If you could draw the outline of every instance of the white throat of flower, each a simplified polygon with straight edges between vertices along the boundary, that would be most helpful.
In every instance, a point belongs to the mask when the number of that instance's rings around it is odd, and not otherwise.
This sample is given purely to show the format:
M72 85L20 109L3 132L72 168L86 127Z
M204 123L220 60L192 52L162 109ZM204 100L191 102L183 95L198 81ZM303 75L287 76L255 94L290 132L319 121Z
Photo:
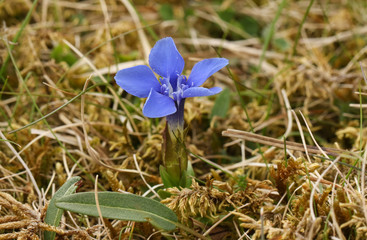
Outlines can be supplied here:
M161 93L171 98L177 102L178 105L183 96L183 92L190 87L187 83L187 77L183 75L178 75L177 80L177 84L175 90L174 89L172 86L169 78L160 78L161 86Z

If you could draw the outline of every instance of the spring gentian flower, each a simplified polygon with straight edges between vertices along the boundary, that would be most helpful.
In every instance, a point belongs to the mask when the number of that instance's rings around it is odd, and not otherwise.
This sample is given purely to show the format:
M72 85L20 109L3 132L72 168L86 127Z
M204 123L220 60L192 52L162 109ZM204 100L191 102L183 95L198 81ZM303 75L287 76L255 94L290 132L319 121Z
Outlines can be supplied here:
M218 87L209 88L200 87L210 76L228 64L228 60L224 58L213 58L203 60L195 64L188 78L182 74L184 67L184 61L177 49L172 38L168 37L158 41L152 49L149 56L149 63L150 67L143 65L136 66L118 71L115 77L116 82L119 86L130 94L142 98L147 98L146 102L143 108L143 114L148 118L166 117L167 121L167 127L165 133L163 147L164 145L163 159L165 163L165 170L170 177L174 186L182 185L182 177L185 177L185 172L187 168L187 158L185 149L182 144L184 139L183 132L184 120L183 116L185 99L189 97L208 96L219 93L222 89ZM159 76L157 80L155 73Z
M151 69L145 65L141 65L121 70L116 74L115 79L118 85L123 89L132 95L142 98L148 98L143 108L143 113L146 117L155 118L168 116L168 118L175 117L170 115L183 115L184 99L189 97L204 96L208 96L216 94L220 92L222 88L214 87L209 89L200 87L210 76L228 64L228 60L224 58L216 58L206 59L197 63L193 68L188 78L181 74L184 68L184 61L177 49L172 38L168 37L158 41L152 49L149 56L149 64ZM156 78L153 71L159 75L159 79ZM182 116L177 116L179 121L183 120Z

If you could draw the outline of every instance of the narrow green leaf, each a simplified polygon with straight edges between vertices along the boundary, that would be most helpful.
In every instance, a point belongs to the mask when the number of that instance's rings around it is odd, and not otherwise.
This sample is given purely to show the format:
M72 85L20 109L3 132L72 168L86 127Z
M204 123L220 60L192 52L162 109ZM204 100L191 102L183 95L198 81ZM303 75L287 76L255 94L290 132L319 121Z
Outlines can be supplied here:
M188 161L188 165L186 173L186 183L185 187L188 188L190 188L192 184L192 180L195 176L195 174L194 170L190 161Z
M62 186L53 196L49 204L44 221L48 224L55 227L59 226L62 215L64 211L64 210L61 209L56 207L55 202L60 198L64 196L70 195L76 191L77 187L76 183L82 179L79 177L72 177L64 184ZM55 239L55 232L44 231L44 239L47 240L51 240Z
M164 189L159 189L157 192L157 193L160 197L162 200L168 198L172 196L172 194L167 191L163 190Z
M164 205L157 201L132 194L125 194L114 192L99 192L98 197L99 207L104 218L108 218L131 221L144 222L148 221L153 225L161 229L168 231L175 230L177 222L177 217L174 212ZM56 202L56 206L63 209L82 214L98 217L99 215L97 210L94 192L87 192L85 193L78 193L63 197Z
M188 160L187 175L188 176L195 177L195 173L191 162L189 161Z
M181 180L180 178L179 186L183 187L188 188L191 186L191 182L190 185L188 185L189 183L188 184L189 177L187 176L187 172L185 169L182 173Z
M163 165L160 165L159 170L161 178L165 188L169 188L172 187L177 186L177 183L176 185L173 179L172 180L166 169Z
M217 116L224 118L225 117L230 105L231 96L230 95L230 90L227 88L220 93L216 99L213 107L212 110L210 118L214 118L212 117Z

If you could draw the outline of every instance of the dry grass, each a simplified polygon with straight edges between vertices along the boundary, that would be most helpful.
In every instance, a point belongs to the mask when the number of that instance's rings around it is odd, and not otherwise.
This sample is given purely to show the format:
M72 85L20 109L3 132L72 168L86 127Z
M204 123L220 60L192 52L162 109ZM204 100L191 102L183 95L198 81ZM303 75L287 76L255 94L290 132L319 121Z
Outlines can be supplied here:
M187 70L201 59L215 57L219 54L230 61L229 69L220 71L206 84L231 89L230 106L224 117L211 115L216 97L188 99L184 115L189 129L186 142L197 178L190 189L169 189L173 196L162 201L177 213L181 222L203 235L215 239L367 239L366 179L365 172L367 137L364 108L366 88L359 63L366 70L367 4L363 1L289 1L284 5L279 1L153 1L134 1L134 6L126 0L55 1L39 0L27 24L21 26L32 6L32 0L2 0L0 4L0 60L2 71L0 82L0 129L2 133L0 147L0 239L40 239L44 230L55 231L59 239L71 238L88 239L162 239L166 238L191 239L196 238L183 230L169 233L159 231L147 223L134 223L105 219L103 225L99 219L70 213L65 214L60 227L54 228L43 222L46 206L53 194L70 176L81 176L85 182L79 191L94 191L95 177L99 176L99 190L126 191L140 195L154 196L151 192L160 187L159 165L161 161L161 145L164 120L145 118L141 111L143 102L119 89L112 78L117 70L145 63L151 46L161 37L172 36L185 60Z

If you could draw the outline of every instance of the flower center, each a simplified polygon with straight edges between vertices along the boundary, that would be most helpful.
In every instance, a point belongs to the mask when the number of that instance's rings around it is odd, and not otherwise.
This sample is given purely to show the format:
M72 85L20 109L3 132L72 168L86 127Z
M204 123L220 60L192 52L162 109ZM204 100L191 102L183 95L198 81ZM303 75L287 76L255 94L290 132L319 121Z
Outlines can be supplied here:
M177 79L177 85L175 89L174 89L169 80L169 78L162 78L160 79L161 85L161 93L167 96L168 96L174 100L178 103L179 103L182 98L183 94L183 90L184 91L189 88L189 87L187 83L187 77L183 75L179 75Z

